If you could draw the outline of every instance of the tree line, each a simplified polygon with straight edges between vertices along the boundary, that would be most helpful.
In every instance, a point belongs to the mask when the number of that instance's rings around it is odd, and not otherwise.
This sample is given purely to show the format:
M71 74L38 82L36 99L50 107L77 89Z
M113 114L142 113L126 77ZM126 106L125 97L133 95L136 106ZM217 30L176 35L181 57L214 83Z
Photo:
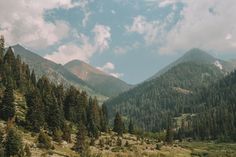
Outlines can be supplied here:
M29 66L25 63L21 61L21 57L19 55L15 56L12 48L5 49L4 38L2 35L0 41L0 88L3 94L1 95L0 112L0 118L13 126L21 126L22 127L30 131L40 134L40 141L47 141L48 138L44 136L50 135L55 141L64 140L71 143L71 133L74 125L78 128L77 139L74 149L79 152L82 152L84 147L80 146L84 144L86 137L93 138L98 138L101 131L108 131L108 126L107 110L105 105L100 107L96 98L89 97L85 91L81 91L73 86L66 88L61 84L56 84L52 82L45 76L37 79L37 77L34 70L30 70ZM5 152L5 156L18 155L22 149L18 147L21 143L16 130L12 127L11 131L6 131L7 136L14 141L12 146L8 150L7 139L2 139L4 147L0 146ZM18 92L24 94L26 102L26 108L25 106L26 114L22 120L17 113L17 105L15 101L15 94ZM13 154L9 154L9 152L13 152Z

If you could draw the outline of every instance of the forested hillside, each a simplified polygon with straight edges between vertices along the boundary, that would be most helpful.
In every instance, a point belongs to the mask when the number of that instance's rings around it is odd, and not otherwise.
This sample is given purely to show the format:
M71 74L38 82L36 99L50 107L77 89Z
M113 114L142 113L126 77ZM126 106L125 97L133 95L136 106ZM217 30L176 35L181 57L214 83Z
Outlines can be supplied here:
M96 97L94 98L88 96L86 92L80 90L72 86L69 88L64 88L63 84L58 85L53 83L44 75L37 80L34 71L31 71L28 65L21 61L21 57L18 55L15 57L13 50L10 46L4 55L4 38L1 36L0 43L0 94L1 99L0 108L0 119L7 123L7 128L4 132L2 126L0 128L1 137L0 142L0 156L4 155L9 156L25 156L19 153L24 153L24 146L16 128L23 128L34 133L39 133L38 142L40 148L51 149L52 145L48 136L49 134L54 141L60 142L63 140L70 143L72 139L71 135L73 128L71 127L76 127L78 131L74 148L74 150L80 153L84 152L86 148L87 136L91 138L98 138L100 135L100 131L107 131L107 115L105 107L99 107ZM15 100L18 99L25 100L25 103L20 104ZM4 138L6 133L8 138ZM22 97L18 98L20 94Z
M180 116L182 113L189 112L185 106L187 98L194 96L201 88L206 88L213 82L223 77L226 74L216 66L211 64L204 64L192 62L186 62L178 65L174 67L164 74L157 78L142 84L129 91L122 94L117 97L106 102L106 104L110 112L110 117L113 117L115 112L119 112L129 119L133 119L137 126L146 130L153 131L159 131L167 128L167 121L169 116L174 117ZM195 106L195 102L192 102L191 106Z
M194 113L198 113L194 116L189 118L190 123L186 123L186 125L182 125L180 131L183 137L191 137L203 139L219 139L225 141L236 141L236 96L235 98L236 92L236 70L226 77L213 84L207 88L201 90L196 96L189 100L190 104L195 103L196 105L190 107Z

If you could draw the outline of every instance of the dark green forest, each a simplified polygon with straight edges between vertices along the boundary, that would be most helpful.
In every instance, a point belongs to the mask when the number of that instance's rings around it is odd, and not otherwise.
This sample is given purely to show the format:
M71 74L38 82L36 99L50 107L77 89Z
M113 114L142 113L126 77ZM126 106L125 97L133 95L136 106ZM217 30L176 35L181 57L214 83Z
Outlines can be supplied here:
M120 112L126 119L130 119L134 121L136 127L146 131L157 132L165 130L171 127L174 132L176 139L191 138L203 140L214 139L228 140L229 141L235 140L235 114L236 104L235 95L236 71L229 74L222 71L214 65L191 62L184 62L186 63L181 63L171 69L164 74L157 78L144 83L127 92L124 93L113 99L108 100L106 104L110 113L109 118L113 117L116 112ZM187 117L182 118L180 127L177 124L176 119L181 119L182 115L187 115ZM172 122L168 121L171 116Z
M17 134L16 127L22 127L32 132L39 133L39 143L41 143L43 148L48 148L52 147L48 143L49 139L47 136L49 135L56 141L64 140L71 143L71 137L72 127L74 126L78 127L77 142L75 145L75 150L81 153L84 151L85 147L82 149L78 149L78 144L86 145L87 139L86 137L94 138L98 138L101 131L107 131L107 111L105 106L99 106L96 98L89 97L85 91L81 91L72 86L69 88L64 88L63 84L55 84L49 81L49 79L45 76L40 78L36 78L34 71L29 69L29 66L22 61L19 55L15 56L12 48L10 46L6 51L4 45L4 38L1 36L0 53L0 88L2 92L0 107L0 119L6 121L10 131L7 131L7 139L3 143L2 139L0 144L1 148L1 151L5 149L5 156L17 155L21 157L20 153L23 147L20 138ZM25 97L27 106L26 107L26 113L25 118L19 118L17 114L17 108L14 93L17 92L22 93ZM7 142L8 136L10 141L9 146ZM86 143L81 137L81 136L86 139ZM84 132L80 132L80 128L84 130Z

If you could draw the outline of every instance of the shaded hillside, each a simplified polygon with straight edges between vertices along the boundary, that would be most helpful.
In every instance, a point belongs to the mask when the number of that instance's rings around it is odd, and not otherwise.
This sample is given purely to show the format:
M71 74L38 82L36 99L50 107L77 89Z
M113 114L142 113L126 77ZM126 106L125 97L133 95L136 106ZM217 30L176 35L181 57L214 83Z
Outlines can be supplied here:
M127 117L132 119L136 122L138 126L147 130L160 130L166 128L168 116L172 116L174 117L184 113L184 108L183 104L185 104L186 100L189 96L194 95L201 87L206 87L210 84L218 79L223 77L225 73L220 69L214 65L208 64L201 64L193 62L185 62L187 63L182 63L174 67L159 77L150 81L145 82L141 84L127 92L121 94L117 97L106 102L110 112L110 117L112 117L116 111L120 112Z
M203 89L197 93L194 97L190 99L189 104L196 104L193 106L189 106L192 112L198 113L195 116L191 117L191 122L189 126L184 126L182 129L182 133L186 136L190 136L195 138L206 139L217 139L223 141L236 141L236 82L236 71L229 75L224 78L213 84L207 88Z
M73 60L65 65L64 67L71 72L84 81L88 84L90 85L100 93L109 97L118 95L120 93L126 91L131 88L131 85L129 85L123 81L119 79L105 73L101 71L82 61L77 60Z

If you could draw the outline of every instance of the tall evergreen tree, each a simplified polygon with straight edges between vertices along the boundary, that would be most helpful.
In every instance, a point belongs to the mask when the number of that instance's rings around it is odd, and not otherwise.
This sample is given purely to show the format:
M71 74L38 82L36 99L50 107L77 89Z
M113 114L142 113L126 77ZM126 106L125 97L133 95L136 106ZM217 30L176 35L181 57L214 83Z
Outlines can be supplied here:
M134 126L132 120L130 120L129 124L128 131L130 134L134 134Z
M173 135L174 137L173 133L173 129L172 126L173 128L172 124L172 120L170 116L168 119L168 122L166 132L166 141L168 144L172 144L173 140Z
M10 47L9 47L4 57L4 63L7 64L9 64L12 68L15 63L15 56L12 48Z
M44 107L41 96L36 88L29 92L26 96L26 102L28 107L26 115L26 121L28 126L32 131L39 132L42 127L43 127L45 122L44 115Z
M14 156L21 156L22 149L23 149L21 136L19 136L19 135L15 129L13 128L11 128L8 133L6 138L5 149L5 153L7 157Z
M89 146L87 140L87 131L85 125L81 122L79 122L78 127L76 138L76 142L74 146L75 151L79 153L80 153L81 157L87 157L89 149Z
M15 109L14 98L12 86L9 84L8 84L4 92L4 96L3 97L1 106L0 111L0 115L3 120L7 121L9 119L13 118L15 115L15 111L16 113Z
M108 128L108 113L107 108L105 104L103 104L102 107L102 113L101 120L102 118L101 123L101 131L106 132L107 132Z
M4 37L2 34L0 37L0 63L2 63L4 54L5 46L5 42Z
M117 111L117 113L114 120L114 124L113 131L115 132L120 136L122 136L124 131L124 124L121 116Z
M36 86L37 82L36 80L36 76L34 70L33 70L31 74L31 77L30 78L33 85Z

